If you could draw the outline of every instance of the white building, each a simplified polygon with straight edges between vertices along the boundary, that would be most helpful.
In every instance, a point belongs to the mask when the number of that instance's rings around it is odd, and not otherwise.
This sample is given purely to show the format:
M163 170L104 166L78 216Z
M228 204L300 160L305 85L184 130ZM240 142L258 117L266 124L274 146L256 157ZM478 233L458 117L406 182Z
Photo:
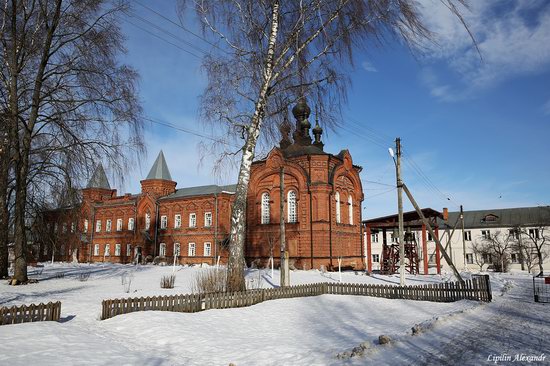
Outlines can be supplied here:
M446 212L440 213L431 209L423 209L424 215L429 218L430 224L434 229L447 253L459 271L464 269L473 270L498 270L502 266L507 270L530 270L534 275L539 273L539 257L536 247L540 248L545 273L550 272L550 206L536 207L464 211L464 221L460 217L460 212ZM397 215L393 215L363 221L363 235L367 268L373 271L383 269L384 251L385 246L387 256L392 245L397 246ZM404 213L405 229L409 231L408 242L413 244L419 260L418 273L437 273L442 270L451 271L450 267L436 246L435 242L420 220L415 211Z

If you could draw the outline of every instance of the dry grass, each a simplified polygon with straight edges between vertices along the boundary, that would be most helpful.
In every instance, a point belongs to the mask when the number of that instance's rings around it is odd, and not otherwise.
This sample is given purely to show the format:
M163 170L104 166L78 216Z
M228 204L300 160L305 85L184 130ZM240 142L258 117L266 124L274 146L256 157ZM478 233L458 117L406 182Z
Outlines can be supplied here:
M173 274L174 275L164 276L161 279L160 287L166 289L170 289L174 288L176 276Z
M225 292L226 290L226 286L227 274L226 270L217 269L213 268L206 269L208 270L198 272L195 278L195 280L192 286L193 293L202 293Z

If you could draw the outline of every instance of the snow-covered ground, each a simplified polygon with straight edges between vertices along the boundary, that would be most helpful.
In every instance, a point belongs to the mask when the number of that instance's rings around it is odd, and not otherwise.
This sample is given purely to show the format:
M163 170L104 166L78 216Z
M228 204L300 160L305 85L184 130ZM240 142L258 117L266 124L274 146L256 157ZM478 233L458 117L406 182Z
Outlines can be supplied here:
M207 269L196 267L178 267L175 289L160 289L161 276L172 273L172 267L115 265L111 264L46 264L44 268L32 268L30 277L39 278L39 283L25 286L12 287L0 282L0 307L60 300L62 304L62 321L0 326L0 365L229 365L288 365L441 364L460 365L495 364L487 359L492 355L539 354L550 351L550 313L548 304L533 304L530 277L523 275L492 276L492 283L495 301L487 305L472 301L461 301L449 304L352 296L324 295L316 297L269 301L246 308L203 311L195 314L160 312L139 312L116 317L103 321L99 320L102 299L192 292L195 273ZM291 274L292 284L338 281L339 274L314 271L296 271ZM269 287L278 285L278 270L272 279L269 270L251 270L246 277L250 287ZM367 276L353 272L342 273L342 282L377 283L399 282L398 276ZM449 276L408 276L408 285L445 281ZM389 345L378 345L378 336L384 334L393 339ZM91 273L87 281L79 281L81 273ZM412 335L411 328L416 325L417 335ZM543 362L533 364L549 364L549 355ZM361 352L352 350L362 344ZM131 281L127 294L129 277Z

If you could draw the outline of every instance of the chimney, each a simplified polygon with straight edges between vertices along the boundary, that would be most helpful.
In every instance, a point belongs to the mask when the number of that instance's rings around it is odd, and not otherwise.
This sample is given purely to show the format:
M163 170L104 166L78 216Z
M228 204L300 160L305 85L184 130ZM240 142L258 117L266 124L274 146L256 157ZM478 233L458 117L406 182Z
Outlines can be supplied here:
M443 210L443 219L446 221L448 221L448 208L444 207Z

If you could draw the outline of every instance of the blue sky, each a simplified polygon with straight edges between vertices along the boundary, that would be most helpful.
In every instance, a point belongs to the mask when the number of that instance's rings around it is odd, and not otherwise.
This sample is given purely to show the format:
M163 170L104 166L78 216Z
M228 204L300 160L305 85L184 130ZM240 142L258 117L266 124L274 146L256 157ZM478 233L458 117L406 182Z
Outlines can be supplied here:
M324 135L325 151L336 153L345 148L349 149L356 164L361 165L364 192L363 217L368 218L394 213L396 209L395 170L387 150L397 135L401 137L404 151L403 176L420 205L440 210L445 206L454 211L461 203L466 210L543 205L550 205L550 1L475 1L464 15L478 43L482 58L477 54L465 31L437 0L422 0L426 22L436 34L437 45L427 43L423 51L413 54L397 41L356 53L349 100L344 109L342 128ZM143 28L187 50L197 53L185 42L207 49L204 42L135 3L134 13L181 38L176 39L138 18L125 18L121 23L127 38L128 53L122 59L140 72L140 93L146 116L192 131L206 131L198 121L198 99L206 83L199 59L135 26ZM236 170L228 169L221 175L212 173L213 156L200 159L200 137L147 121L145 130L148 154L130 172L123 184L114 183L121 193L139 191L139 180L144 178L160 149L164 151L173 178L180 187L208 184L230 184L236 182ZM140 0L163 15L176 21L175 3ZM191 20L184 25L196 30ZM413 209L406 201L405 209Z

